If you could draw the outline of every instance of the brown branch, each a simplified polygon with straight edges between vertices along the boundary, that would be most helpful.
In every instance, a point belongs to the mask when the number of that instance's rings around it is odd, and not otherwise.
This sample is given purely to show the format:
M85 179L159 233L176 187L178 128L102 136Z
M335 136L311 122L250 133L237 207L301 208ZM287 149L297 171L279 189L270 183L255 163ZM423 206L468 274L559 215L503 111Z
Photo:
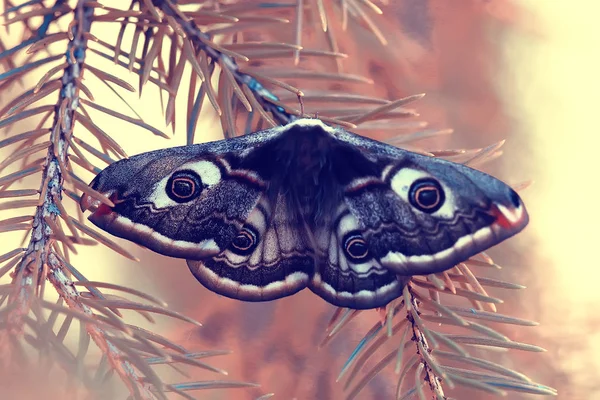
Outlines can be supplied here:
M424 366L425 378L429 385L431 392L436 395L438 399L444 399L444 391L442 385L442 379L436 374L435 363L432 362L430 354L432 350L431 346L422 327L416 322L415 318L419 311L419 305L416 298L412 294L409 286L406 286L404 294L406 307L407 309L407 317L412 327L413 335L413 339L416 343L417 347L417 352L421 358L421 364ZM445 384L448 384L448 379ZM453 385L448 386L453 387Z
M76 111L79 105L79 83L83 71L89 31L93 20L94 8L87 6L88 0L80 0L74 10L75 21L70 26L71 31L67 54L68 63L63 75L58 102L54 107L54 120L50 134L41 182L46 186L39 189L42 194L33 218L33 228L29 243L21 260L15 271L12 283L17 290L9 298L7 324L9 334L16 337L23 336L25 318L30 312L39 280L48 279L69 307L94 318L91 309L80 301L80 294L64 271L65 267L54 249L54 242L57 238L58 216L65 210L60 203L62 198L63 184L70 171L64 167L68 164L69 139L74 129ZM137 398L146 399L154 399L153 395L143 383L143 379L124 354L108 340L108 336L98 324L89 322L84 325L91 338L107 357L111 366L126 384L131 394Z

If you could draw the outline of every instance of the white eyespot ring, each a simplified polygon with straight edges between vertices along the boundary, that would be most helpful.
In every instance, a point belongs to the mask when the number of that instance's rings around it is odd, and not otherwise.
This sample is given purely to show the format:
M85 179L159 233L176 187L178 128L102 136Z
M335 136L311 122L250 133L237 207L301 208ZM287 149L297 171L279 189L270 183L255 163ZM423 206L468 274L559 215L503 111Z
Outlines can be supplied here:
M457 211L455 196L451 189L440 179L423 170L405 167L391 172L391 179L389 180L391 188L401 199L409 204L418 213L425 213L437 218L448 219L452 219ZM418 202L414 197L418 188L422 188L417 182L424 182L429 185L422 187L435 186L439 192L440 196L439 201L430 202L428 210L428 203L423 201Z
M215 162L205 160L186 162L168 176L163 178L154 185L151 193L147 196L146 201L151 202L156 209L163 209L171 207L194 200L201 194L203 190L217 184L221 181L221 170ZM187 172L186 177L192 179L194 183L194 196L178 196L173 190L173 177L177 178L180 172ZM191 185L191 181L187 182ZM184 182L182 181L182 187Z

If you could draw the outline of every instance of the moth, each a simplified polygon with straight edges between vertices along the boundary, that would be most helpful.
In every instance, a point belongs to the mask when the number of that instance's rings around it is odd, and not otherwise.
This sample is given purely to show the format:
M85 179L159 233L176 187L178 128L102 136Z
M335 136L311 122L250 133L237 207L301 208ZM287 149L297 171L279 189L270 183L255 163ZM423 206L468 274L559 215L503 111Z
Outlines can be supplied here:
M113 163L97 175L89 186L113 200L113 209L84 193L80 203L82 210L94 208L89 220L98 227L116 236L127 239L166 256L185 259L192 273L201 284L218 294L246 301L267 301L291 295L307 287L335 306L363 309L382 307L400 295L411 276L442 272L520 232L528 224L528 215L519 195L506 184L486 174L463 165L406 151L326 124L316 119L297 119L289 124L225 140L165 149L141 154Z

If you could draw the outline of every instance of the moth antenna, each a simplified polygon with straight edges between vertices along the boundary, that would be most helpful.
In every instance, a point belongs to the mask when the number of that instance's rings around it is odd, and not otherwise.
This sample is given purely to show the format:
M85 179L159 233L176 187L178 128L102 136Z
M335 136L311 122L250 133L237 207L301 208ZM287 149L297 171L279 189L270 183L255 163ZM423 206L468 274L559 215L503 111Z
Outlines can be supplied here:
M301 117L304 117L305 113L304 110L304 106L302 97L301 93L297 93L297 97L299 102L300 108Z

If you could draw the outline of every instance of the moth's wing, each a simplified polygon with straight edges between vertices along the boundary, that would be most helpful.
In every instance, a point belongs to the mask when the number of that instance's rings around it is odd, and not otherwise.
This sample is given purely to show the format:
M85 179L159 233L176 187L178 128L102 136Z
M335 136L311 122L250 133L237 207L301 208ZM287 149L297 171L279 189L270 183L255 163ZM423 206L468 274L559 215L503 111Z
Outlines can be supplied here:
M273 202L267 196L263 196L251 213L240 233L240 241L234 240L226 250L215 256L199 260L187 260L188 266L196 278L207 288L219 294L232 298L248 301L267 301L291 295L306 287L308 282L314 271L314 253L311 242L304 225L297 217L298 214L288 209L288 204L280 193ZM248 238L252 238L252 245L248 245Z
M336 306L357 309L370 309L384 306L394 299L400 296L409 278L400 276L394 272L382 266L379 260L373 257L368 257L359 260L350 256L344 249L348 239L354 234L359 234L361 229L357 218L350 212L346 206L342 205L337 212L335 218L315 232L315 240L318 252L316 271L310 282L309 287L313 292Z
M132 241L164 255L180 258L198 259L221 253L236 236L265 192L267 179L254 171L245 169L241 165L245 155L279 134L281 130L274 129L232 139L196 145L177 147L140 154L111 164L97 175L89 186L108 197L116 204L112 209L87 195L83 196L80 204L83 209L97 207L88 219L99 227L112 234ZM173 178L182 174L200 192L188 202L173 196Z
M353 170L352 174L355 178L345 177L345 202L352 215L357 219L360 231L367 243L372 256L385 267L401 275L420 275L444 271L520 232L528 224L528 215L518 194L504 183L486 174L463 165L406 151L338 129L336 136L340 142L357 150L352 157L345 157L334 169ZM437 182L443 198L437 206L425 212L416 206L415 195L422 187L423 182Z

